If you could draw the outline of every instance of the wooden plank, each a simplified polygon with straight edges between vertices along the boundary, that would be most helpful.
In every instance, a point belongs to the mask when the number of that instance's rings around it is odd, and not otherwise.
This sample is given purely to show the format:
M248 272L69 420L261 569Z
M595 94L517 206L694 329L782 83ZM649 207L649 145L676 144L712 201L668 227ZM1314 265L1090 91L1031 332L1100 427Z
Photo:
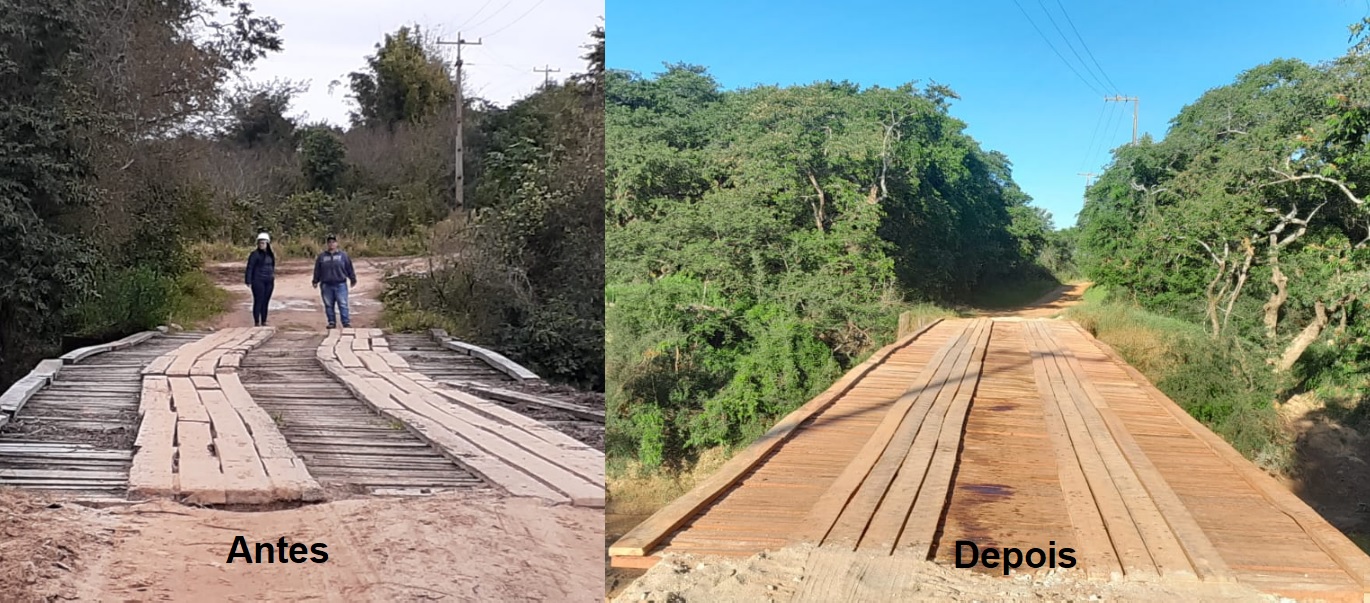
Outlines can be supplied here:
M489 386L474 382L454 381L441 382L455 388L468 391L506 402L530 404L563 411L576 417L597 422L603 424L605 420L605 413L594 409L535 395Z
M130 495L142 497L155 496L171 496L174 491L173 458L175 451L176 415L168 408L150 407L143 412L131 467L128 478Z
M272 484L267 477L266 471L258 455L252 438L239 415L229 403L223 392L216 390L200 390L200 397L213 426L215 452L219 459L223 475L223 485L226 503L258 504L271 502L273 498Z
M175 352L170 352L155 359L140 371L142 375L164 375L176 357Z
M846 508L890 446L901 426L917 405L919 412L914 414L914 421L919 421L940 390L945 377L934 383L934 379L948 371L963 343L963 336L969 323L957 322L948 327L953 329L946 341L923 367L908 388L892 405L860 451L847 464L843 471L813 506L802 524L803 529L792 538L795 543L821 543L826 540Z
M407 369L411 367L404 358L398 354L390 351L385 351L380 354L381 356L389 366L395 369Z
M901 533L894 531L890 535L899 534L897 543L918 558L931 559L939 521L946 506L964 427L972 397L979 382L985 358L992 335L993 323L988 319L981 319L982 326L976 337L968 367L963 371L958 389L933 444L926 450L916 444L908 459L917 461L909 475L923 474L915 502ZM905 471L901 468L901 480Z
M194 364L204 352L214 348L225 336L231 334L231 329L212 333L193 342L183 345L172 353L174 357L163 372L170 376L189 376Z
M334 353L338 361L344 368L353 369L366 368L353 351L351 346L354 339L350 337L345 336L339 340L338 345L334 348Z
M962 323L948 354L906 415L898 417L899 426L878 458L870 468L853 497L846 504L829 533L822 541L823 546L855 550L871 523L914 444L921 439L929 453L937 435L928 435L934 429L940 429L941 421L957 391L961 377L969 364L980 325L977 320ZM872 535L874 540L891 538L884 546L890 550L908 511L904 507L901 516L893 518L891 533ZM921 474L912 485L913 491L903 492L905 500L891 502L891 509L900 503L911 503L922 480Z
M370 351L370 340L365 337L357 337L352 342L351 350L355 352L364 351Z
M1101 511L1095 503L1081 464L1076 454L1046 368L1047 362L1042 344L1030 329L1024 328L1024 337L1030 352L1034 374L1052 447L1056 457L1060 484L1066 504L1066 509L1074 529L1082 568L1088 577L1118 579L1123 575L1122 565L1110 539Z
M169 383L165 376L151 375L143 378L139 407L139 414L143 415L150 410L163 410L172 413L172 398Z
M1137 497L1151 504L1166 529L1166 535L1174 539L1180 554L1166 556L1157 552L1151 536L1144 533L1159 565L1163 563L1171 567L1183 564L1183 571L1192 571L1203 581L1232 582L1236 576L1174 491L1151 462L1086 374L1077 357L1067 347L1063 358L1069 371L1073 372L1086 400L1100 402L1083 405L1096 423L1090 429L1099 429L1108 433L1128 467L1132 470L1127 477L1138 482L1134 489L1141 489ZM1138 513L1135 509L1132 514L1137 517Z
M112 349L117 350L126 349L145 342L158 334L158 331L145 331L130 335L117 341L110 343Z
M434 392L451 401L491 419L513 425L540 439L563 449L574 450L597 455L602 465L603 454L570 436L549 427L547 423L526 416L503 407L499 405L459 391L443 390L429 387L430 391Z
M422 396L435 408L471 427L482 429L572 473L600 489L604 488L604 455L576 440L540 424L531 419L513 413L502 421L474 411L466 404L447 404L431 391L424 389L414 394ZM407 389L411 386L422 388L413 381L399 374L390 373L383 376L398 387Z
M468 412L460 414L453 408L441 408L421 394L393 392L389 393L409 410L450 431L486 453L491 457L562 493L576 505L602 508L604 504L603 459L580 458L564 453L555 462L544 456L549 452L547 444L510 426L501 426ZM403 379L397 375L386 374L386 379ZM593 475L596 470L600 473L597 480ZM556 456L554 448L549 456ZM581 471L592 475L580 475Z
M71 364L79 362L91 356L110 351L114 349L112 345L108 344L100 344L76 349L62 355L60 358L66 364Z
M378 409L383 415L410 427L417 436L438 450L445 456L490 483L498 486L513 495L536 497L558 502L567 502L568 498L516 468L512 467L480 449L436 422L409 410Z
M496 369L519 381L530 381L541 380L536 374L495 351L477 347L470 352L472 356L480 359Z
M1227 463L1273 506L1296 522L1304 532L1362 588L1370 592L1370 558L1345 536L1278 482L1259 470L1229 444L1183 410L1119 355L1111 346L1091 336L1079 325L1070 323L1080 334L1123 369L1159 405L1191 432L1216 455Z
M177 490L188 502L198 504L224 504L226 500L224 488L224 480L219 461L211 452L212 441L209 422L177 420L178 453Z
M35 369L29 373L32 376L39 376L44 377L49 384L50 384L55 376L62 370L64 363L60 358L56 359L47 359L40 361Z
M789 414L749 446L738 453L716 472L683 496L668 504L622 537L610 547L610 555L644 557L648 551L705 506L710 504L784 441L801 423L822 411L853 387L863 377L886 360L894 352L910 344L942 321L938 320L900 340L876 352L867 360L850 371L823 393Z
M0 411L13 415L18 413L29 400L48 384L48 380L42 376L28 375L12 384L0 398Z
M207 425L210 419L201 402L199 393L194 387L193 382L187 377L171 377L168 379L172 396L172 402L179 421L191 421L202 422Z
M444 348L466 355L471 355L473 351L480 349L478 346L474 346L463 342L453 340L449 340L441 343Z
M218 381L214 377L198 376L193 376L191 379L196 389L203 390L219 389Z

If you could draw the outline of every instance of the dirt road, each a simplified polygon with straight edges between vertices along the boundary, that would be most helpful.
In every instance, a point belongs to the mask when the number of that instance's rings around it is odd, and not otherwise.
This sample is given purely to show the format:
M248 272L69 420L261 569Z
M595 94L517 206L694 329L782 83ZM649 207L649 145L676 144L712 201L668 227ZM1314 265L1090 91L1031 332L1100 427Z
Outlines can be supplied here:
M110 510L95 510L15 492L0 493L0 581L6 600L205 601L473 601L506 600L598 601L604 594L597 568L603 514L593 510L563 506L550 507L530 499L511 499L484 493L457 493L413 499L355 499L293 509L263 512L234 512L186 507L163 501ZM328 560L322 563L248 564L240 559L227 563L235 538L241 534L249 544L287 539L287 543L327 544Z
M999 317L1047 318L1056 316L1068 308L1082 302L1084 293L1093 283L1083 282L1063 285L1045 294L1037 300L1025 306L1009 309L977 312L976 316Z
M277 263L275 286L268 312L268 324L283 330L323 330L326 324L320 293L318 289L311 286L313 261L308 259L288 259ZM414 269L422 264L421 260L413 258L353 258L359 284L349 292L350 313L353 327L377 327L382 305L378 298L383 288L383 278L388 273ZM243 282L244 262L224 262L207 265L206 271L216 283L234 296L229 311L210 325L217 329L252 326L252 297L249 289Z

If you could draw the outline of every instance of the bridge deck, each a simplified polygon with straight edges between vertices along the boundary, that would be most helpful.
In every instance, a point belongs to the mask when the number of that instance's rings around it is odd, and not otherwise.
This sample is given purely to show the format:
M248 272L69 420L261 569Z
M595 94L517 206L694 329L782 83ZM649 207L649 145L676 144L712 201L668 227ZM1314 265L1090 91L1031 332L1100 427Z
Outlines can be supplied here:
M717 474L625 535L609 549L614 565L644 568L670 552L745 556L791 544L810 543L824 552L869 551L952 564L957 541L970 540L980 547L1073 548L1080 563L1074 570L1095 578L1236 581L1285 596L1361 601L1370 590L1370 559L1322 518L1164 396L1105 346L1068 321L979 319L943 321L885 349L735 458ZM832 597L822 584L834 582L818 575L807 587L815 601Z

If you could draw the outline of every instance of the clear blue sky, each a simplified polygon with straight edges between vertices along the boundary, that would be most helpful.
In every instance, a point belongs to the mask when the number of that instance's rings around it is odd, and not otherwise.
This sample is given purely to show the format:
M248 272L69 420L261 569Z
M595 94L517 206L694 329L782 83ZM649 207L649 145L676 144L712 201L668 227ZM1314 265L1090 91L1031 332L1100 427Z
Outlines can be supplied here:
M952 105L952 114L969 124L968 131L984 148L1004 152L1014 164L1014 178L1038 205L1053 213L1057 227L1072 226L1083 201L1084 179L1079 172L1099 172L1109 159L1109 149L1131 141L1131 103L1107 103L1068 68L1019 9L1019 4L1083 78L1110 95L1117 93L1140 98L1139 132L1162 138L1172 117L1207 90L1229 83L1242 71L1277 58L1296 58L1315 63L1341 55L1347 50L1347 26L1370 13L1369 0L1181 1L1088 2L1084 0L1011 0L935 2L699 0L683 3L607 0L607 66L648 75L662 71L664 62L703 65L727 89L764 84L792 85L832 79L889 87L913 80L946 84L963 98ZM1095 67L1080 38L1116 88L1097 84L1066 43L1067 37L1090 68ZM1042 8L1050 9L1063 38Z

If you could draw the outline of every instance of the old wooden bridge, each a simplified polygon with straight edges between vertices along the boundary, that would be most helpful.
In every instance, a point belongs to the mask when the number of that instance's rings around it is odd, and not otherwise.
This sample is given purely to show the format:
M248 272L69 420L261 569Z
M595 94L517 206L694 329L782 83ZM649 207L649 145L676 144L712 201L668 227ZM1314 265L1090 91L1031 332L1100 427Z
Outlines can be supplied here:
M829 561L830 576L818 575L799 593L802 600L848 600L852 595L839 584L854 564L842 561L842 550L951 564L956 541L969 540L982 547L1074 548L1081 562L1073 569L1087 578L1240 582L1272 594L1324 600L1363 601L1370 590L1370 558L1313 510L1176 405L1108 347L1070 321L981 318L936 322L885 348L780 423L699 486L645 521L609 548L613 565L647 568L671 552L744 556L799 543L816 545Z
M388 335L377 329L340 329L326 333L282 332L266 327L177 334L148 332L44 361L0 397L0 485L48 491L92 503L114 504L154 497L168 497L199 504L249 505L285 501L312 501L351 495L421 495L463 488L478 488L584 506L603 506L603 411L583 406L539 381L536 375L495 352L454 340L437 330L429 335Z

